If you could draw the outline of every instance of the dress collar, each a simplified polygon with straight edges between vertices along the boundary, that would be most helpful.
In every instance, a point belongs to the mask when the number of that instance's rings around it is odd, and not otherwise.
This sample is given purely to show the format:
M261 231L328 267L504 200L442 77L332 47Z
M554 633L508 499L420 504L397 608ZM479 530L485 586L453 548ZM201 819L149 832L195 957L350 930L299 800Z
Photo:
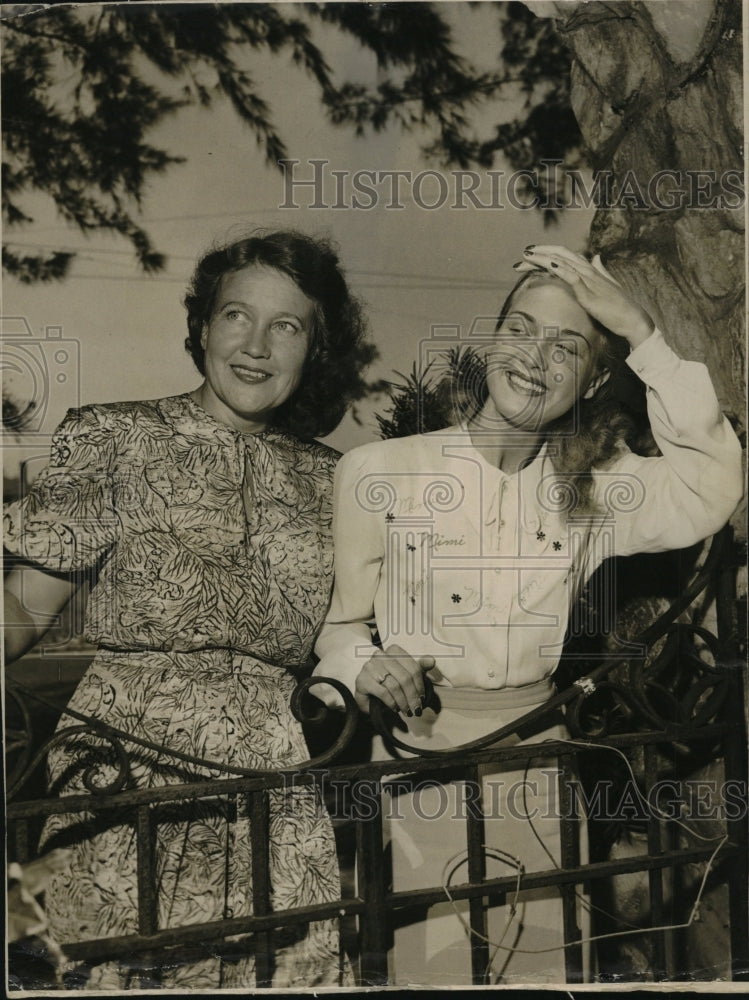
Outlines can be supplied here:
M516 479L523 480L533 479L537 482L547 471L546 466L550 465L548 451L548 441L544 442L532 460L528 462L514 473L505 473L489 462L475 446L471 437L470 431L467 424L461 423L435 433L444 434L459 434L463 437L460 447L470 449L481 464L488 470L497 477L511 481Z
M448 430L461 433L465 443L460 445L469 449L486 470L500 482L513 488L518 499L518 514L527 533L539 532L553 514L553 503L548 502L553 495L553 484L555 480L555 471L549 453L548 441L544 442L535 457L515 473L507 474L491 464L474 445L467 424L460 424Z
M288 433L274 428L268 428L249 434L244 434L216 419L194 400L190 392L158 400L157 408L165 421L171 425L176 432L193 439L198 439L208 444L219 445L230 445L242 440L249 445L261 441L270 443L286 441L289 437Z

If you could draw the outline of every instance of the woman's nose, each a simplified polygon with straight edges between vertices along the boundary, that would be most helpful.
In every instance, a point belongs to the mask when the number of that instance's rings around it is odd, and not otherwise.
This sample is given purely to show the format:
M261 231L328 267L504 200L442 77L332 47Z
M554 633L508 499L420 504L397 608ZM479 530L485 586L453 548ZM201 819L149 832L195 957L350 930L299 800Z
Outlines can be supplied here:
M264 357L268 357L270 352L270 343L266 327L262 324L257 323L252 325L248 331L244 348L249 355L257 358Z
M526 354L526 360L528 365L532 368L541 370L545 370L548 365L548 361L545 341L529 341L524 345Z

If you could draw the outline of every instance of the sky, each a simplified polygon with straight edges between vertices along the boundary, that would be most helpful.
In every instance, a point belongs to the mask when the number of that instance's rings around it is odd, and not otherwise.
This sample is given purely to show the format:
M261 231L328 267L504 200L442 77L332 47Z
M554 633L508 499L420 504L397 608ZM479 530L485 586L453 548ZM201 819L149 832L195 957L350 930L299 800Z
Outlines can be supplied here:
M127 241L101 233L85 238L57 217L53 206L40 198L27 202L35 223L13 233L17 248L81 248L69 277L61 284L26 286L6 277L3 290L4 355L18 371L6 372L6 384L21 399L32 394L32 373L46 361L49 383L48 403L40 409L36 438L4 441L5 474L14 478L19 460L34 455L27 472L31 479L46 455L48 435L69 407L86 403L162 397L192 389L201 381L183 347L186 328L181 298L197 255L227 235L241 235L256 227L291 227L329 236L336 242L352 289L366 302L371 337L381 354L367 377L391 379L426 354L435 327L456 327L463 337L477 317L494 316L513 279L512 266L528 243L556 242L582 249L593 210L567 210L558 226L545 230L540 213L513 208L501 195L502 209L455 208L455 176L425 159L419 148L429 137L393 129L360 138L325 121L315 85L284 54L266 58L252 52L250 67L292 157L299 160L297 177L312 177L311 159L326 159L324 209L310 209L311 189L295 189L296 208L279 208L287 198L282 172L267 164L253 136L224 101L208 109L184 108L152 132L151 140L188 159L150 182L139 219L158 250L169 256L167 268L154 277L140 273ZM420 188L402 187L401 209L388 208L388 184L376 182L377 204L372 208L353 208L350 180L345 181L343 208L333 209L335 191L332 171L407 170L413 176L438 168L443 177L423 176ZM459 49L479 67L491 67L500 40L493 5L446 4ZM376 80L375 60L350 39L324 26L316 36L340 77ZM358 424L350 414L325 441L343 451L377 437L376 413L388 411L388 398L381 396L358 406ZM517 99L506 98L476 110L475 125L484 131L515 113ZM478 195L483 204L491 201L490 177L482 175ZM494 170L509 169L498 157ZM445 203L431 210L422 206Z

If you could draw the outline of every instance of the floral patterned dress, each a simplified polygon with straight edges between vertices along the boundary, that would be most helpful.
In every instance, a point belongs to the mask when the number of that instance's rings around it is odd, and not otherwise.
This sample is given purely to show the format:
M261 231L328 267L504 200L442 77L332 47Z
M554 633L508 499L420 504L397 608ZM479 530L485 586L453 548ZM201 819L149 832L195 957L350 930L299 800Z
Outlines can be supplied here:
M288 768L309 757L301 729L288 708L297 670L306 664L328 604L332 576L331 481L338 453L273 430L245 436L217 422L186 394L158 401L89 406L69 413L54 438L52 461L20 502L5 508L5 547L36 564L56 572L96 568L87 611L87 635L99 650L72 698L71 707L148 740L199 757L248 768ZM159 929L252 914L251 850L246 800L227 797L152 808L156 845L157 919ZM42 836L47 847L73 843L72 865L54 880L45 897L51 932L60 943L137 933L135 816L118 813L51 817ZM270 792L271 907L279 909L338 899L340 887L332 827L317 791L308 786ZM336 985L340 982L337 923L320 921L273 936L274 987ZM154 976L162 985L206 988L255 986L255 960L246 937L241 946L207 944L171 961ZM113 775L112 760L96 738L71 737L49 756L50 789L59 794L83 793L85 768L97 759L97 784ZM133 788L187 781L218 774L130 744ZM93 968L86 985L99 988L146 985L125 963L108 962Z

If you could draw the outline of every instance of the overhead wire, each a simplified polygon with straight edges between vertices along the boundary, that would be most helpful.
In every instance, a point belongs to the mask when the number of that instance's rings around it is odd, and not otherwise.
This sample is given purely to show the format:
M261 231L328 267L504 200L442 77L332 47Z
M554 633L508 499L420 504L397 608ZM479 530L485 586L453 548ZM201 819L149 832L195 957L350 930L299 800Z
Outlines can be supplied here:
M466 276L447 275L413 272L396 272L373 269L346 268L346 273L350 276L397 279L398 283L397 287L419 287L419 285L401 285L402 281L424 282L426 287L448 285L456 288L497 290L502 287L507 287L505 283L499 283L489 279L473 278ZM87 259L96 259L90 255L100 254L107 256L125 256L132 259L132 250L103 247L78 247L40 242L28 242L9 240L6 245L41 251L57 251L75 254L82 259L85 253ZM188 255L165 253L168 260L194 263L196 256ZM369 284L364 287L392 287L391 283L387 282L383 284Z
M167 216L149 216L147 224L164 222L187 221L215 218L237 218L245 214L249 216L272 214L288 211L280 208L260 208L252 209L250 213L245 209L208 213L192 213ZM36 226L38 232L70 232L71 227L67 225L58 225L56 226Z

